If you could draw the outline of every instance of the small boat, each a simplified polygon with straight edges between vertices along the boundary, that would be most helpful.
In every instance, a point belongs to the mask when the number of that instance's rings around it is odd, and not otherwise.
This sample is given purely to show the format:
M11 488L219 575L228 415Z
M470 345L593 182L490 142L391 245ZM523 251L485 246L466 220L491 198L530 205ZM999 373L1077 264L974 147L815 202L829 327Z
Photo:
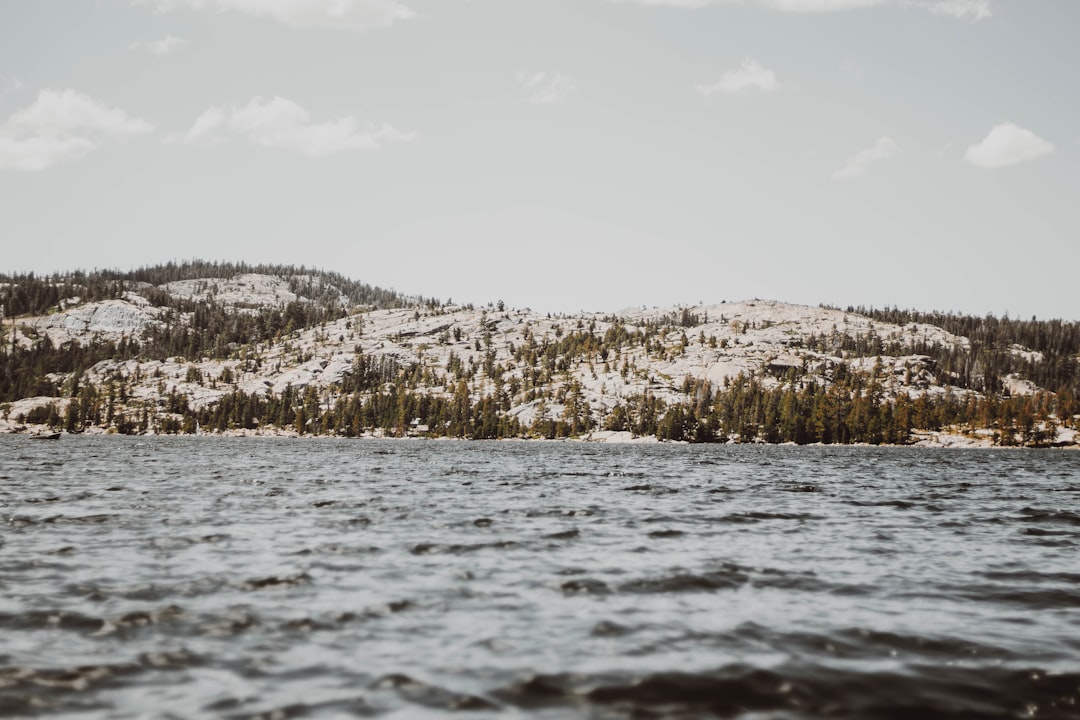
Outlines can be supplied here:
M50 433L42 433L31 435L30 438L32 440L59 440L61 436L61 432L54 432Z

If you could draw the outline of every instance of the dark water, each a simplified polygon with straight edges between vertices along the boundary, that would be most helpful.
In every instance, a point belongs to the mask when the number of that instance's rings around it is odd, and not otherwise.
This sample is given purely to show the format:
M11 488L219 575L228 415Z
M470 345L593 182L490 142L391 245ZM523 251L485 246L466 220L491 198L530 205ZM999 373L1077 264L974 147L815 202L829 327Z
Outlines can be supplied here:
M844 448L636 446L563 444L74 437L51 444L4 436L0 446L0 716L301 718L361 717L594 718L1078 718L1080 710L1080 453Z

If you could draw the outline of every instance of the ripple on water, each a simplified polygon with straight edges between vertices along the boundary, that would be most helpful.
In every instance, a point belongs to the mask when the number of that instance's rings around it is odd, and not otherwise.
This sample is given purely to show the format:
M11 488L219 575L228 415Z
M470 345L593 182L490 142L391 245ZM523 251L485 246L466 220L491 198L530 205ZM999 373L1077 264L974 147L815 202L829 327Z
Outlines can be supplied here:
M557 707L600 707L618 717L740 717L752 713L782 713L781 717L904 718L959 717L1001 719L1035 715L1062 720L1075 717L1079 674L1050 675L1036 670L1008 670L994 667L966 668L912 668L904 672L847 672L814 665L791 664L768 670L732 664L710 672L695 673L672 671L633 676L566 674L539 674L526 677L493 693L504 703L526 709Z
M67 437L63 461L0 436L3 510L0 567L0 716L141 717L165 708L178 717L377 717L800 718L1074 718L1080 715L1080 579L1074 555L1080 540L1080 510L1072 496L1080 485L1080 455L1063 453L975 453L898 449L419 442L127 437Z

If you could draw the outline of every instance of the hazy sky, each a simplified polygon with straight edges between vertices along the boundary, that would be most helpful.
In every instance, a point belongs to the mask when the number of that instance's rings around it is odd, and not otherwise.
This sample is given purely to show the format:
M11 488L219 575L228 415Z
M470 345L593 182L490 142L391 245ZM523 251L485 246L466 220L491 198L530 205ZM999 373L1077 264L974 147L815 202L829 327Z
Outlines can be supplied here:
M128 268L186 258L307 264L410 293L559 312L760 298L1080 319L1080 3L1070 0L92 0L13 0L0 3L0 270L41 272L94 267Z

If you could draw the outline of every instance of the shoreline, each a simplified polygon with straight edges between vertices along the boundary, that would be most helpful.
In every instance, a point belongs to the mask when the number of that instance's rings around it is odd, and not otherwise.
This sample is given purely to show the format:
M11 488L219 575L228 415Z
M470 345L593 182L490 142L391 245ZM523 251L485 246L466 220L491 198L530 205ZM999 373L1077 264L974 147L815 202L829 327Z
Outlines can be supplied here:
M219 438L223 439L252 438L357 440L383 440L425 442L444 442L451 441L486 442L575 443L609 445L686 445L803 447L904 448L917 448L951 450L989 450L1080 451L1080 434L1072 431L1073 440L1052 445L994 445L989 438L935 431L913 431L913 442L904 444L839 443L835 444L811 443L801 445L796 443L734 442L694 443L686 441L659 440L654 436L636 436L627 431L595 431L583 436L559 438L527 437L514 437L491 439L416 436L412 435L399 437L378 432L367 432L354 436L300 434L293 430L275 428L257 429L239 429L193 433L160 434L156 433L124 434L100 428L91 428L79 433L70 433L43 425L24 424L16 426L9 421L0 420L0 436L9 436L31 438L59 433L61 438L80 435L140 438L157 437Z

